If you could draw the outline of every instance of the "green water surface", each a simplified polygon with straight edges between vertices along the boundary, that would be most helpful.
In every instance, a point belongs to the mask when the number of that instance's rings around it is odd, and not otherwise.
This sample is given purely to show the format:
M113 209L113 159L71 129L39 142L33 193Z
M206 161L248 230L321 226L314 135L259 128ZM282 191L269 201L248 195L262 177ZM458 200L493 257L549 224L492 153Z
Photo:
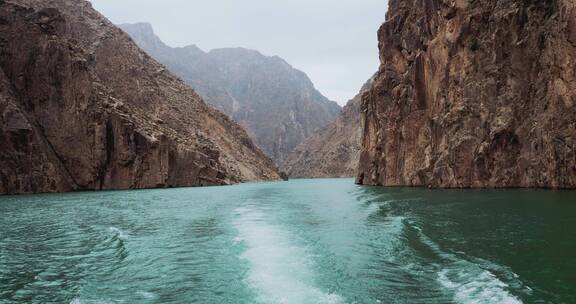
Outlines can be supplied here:
M576 192L531 190L458 190L394 189L355 186L352 179L323 179L217 187L0 197L0 303L99 303L295 303L300 304L347 303L576 303Z

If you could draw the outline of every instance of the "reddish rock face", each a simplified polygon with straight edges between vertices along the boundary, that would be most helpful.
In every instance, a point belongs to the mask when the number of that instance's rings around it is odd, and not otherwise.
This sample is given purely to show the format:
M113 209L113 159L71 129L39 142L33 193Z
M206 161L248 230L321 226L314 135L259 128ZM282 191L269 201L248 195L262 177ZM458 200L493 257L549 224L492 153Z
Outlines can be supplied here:
M209 185L217 185L249 180L279 179L276 166L252 142L242 128L219 112L209 107L187 86L139 49L129 37L92 9L89 2L81 0L13 0L0 3L0 193L23 193Z
M530 187L575 188L576 184L576 20L576 4L569 0L419 0L413 1L391 0L386 22L379 30L381 66L373 86L364 100L362 109L364 121L363 146L357 183L370 185L450 187Z

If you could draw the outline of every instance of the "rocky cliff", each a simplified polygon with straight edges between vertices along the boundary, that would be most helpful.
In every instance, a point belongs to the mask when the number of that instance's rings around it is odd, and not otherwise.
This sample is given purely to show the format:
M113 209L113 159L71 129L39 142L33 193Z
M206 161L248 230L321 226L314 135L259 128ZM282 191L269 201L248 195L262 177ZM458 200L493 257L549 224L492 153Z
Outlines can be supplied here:
M381 65L374 84L368 93L362 107L364 125L363 146L357 182L366 185L452 187L532 187L575 188L576 181L576 4L571 0L390 0L386 21L378 31Z
M281 171L286 172L290 177L303 178L352 177L356 175L361 148L362 128L360 110L364 93L371 87L373 79L370 79L362 88L359 94L348 102L336 119L330 124L316 132L297 147L289 156L281 166Z
M89 2L82 0L7 0L0 3L0 193L24 193L208 185L217 185L249 180L275 179L279 178L275 165L252 142L242 128L219 112L206 105L196 93L137 47L125 33L113 25L92 8Z
M180 48L172 48L163 43L154 33L150 23L120 25L142 48L190 85L210 104L219 109L244 126L259 147L277 162L281 163L296 146L318 129L332 122L341 109L336 103L329 100L316 90L308 77L302 72L295 69L279 57L267 57L256 51L239 48L218 49L206 52L193 45Z

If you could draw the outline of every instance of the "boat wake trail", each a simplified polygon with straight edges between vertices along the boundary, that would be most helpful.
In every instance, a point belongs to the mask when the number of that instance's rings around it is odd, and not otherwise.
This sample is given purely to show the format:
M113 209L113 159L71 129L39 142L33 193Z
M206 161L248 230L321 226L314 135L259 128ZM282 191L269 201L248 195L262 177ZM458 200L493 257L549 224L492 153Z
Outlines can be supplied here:
M273 303L288 304L293 303L304 304L308 303L321 304L331 304L344 303L343 299L338 295L323 292L313 284L314 278L310 257L306 250L295 245L291 240L293 236L270 222L269 218L261 211L251 208L239 208L235 210L237 220L233 223L239 234L238 239L247 247L241 257L250 264L250 272L247 279L248 285L257 291L258 301L262 303Z
M427 246L433 252L443 260L437 272L437 280L440 285L453 294L453 299L455 303L475 304L523 304L521 300L509 292L511 286L503 281L511 282L515 287L522 287L523 285L516 274L506 267L481 259L470 257L461 256L457 254L443 251L440 246L423 233L421 229L411 223L412 227L417 230L421 242Z
M461 265L455 265L450 269L441 270L438 274L438 281L446 288L454 291L454 301L457 303L483 304L519 304L523 302L505 290L510 286L500 280L491 272L471 265L466 263L457 263Z

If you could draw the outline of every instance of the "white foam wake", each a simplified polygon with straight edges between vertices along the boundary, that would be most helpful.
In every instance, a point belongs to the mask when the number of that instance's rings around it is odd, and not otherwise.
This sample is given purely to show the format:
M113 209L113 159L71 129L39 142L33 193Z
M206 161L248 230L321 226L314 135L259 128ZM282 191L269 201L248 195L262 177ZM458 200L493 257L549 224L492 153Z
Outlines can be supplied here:
M241 257L249 262L251 270L246 282L259 294L258 300L263 303L288 304L292 303L299 304L313 303L318 304L330 304L343 303L342 298L337 295L324 292L313 285L314 274L311 270L311 260L305 250L291 243L290 235L277 226L270 223L266 216L260 211L248 208L240 208L235 211L238 217L235 222L235 226L239 233L238 240L244 243L247 248Z
M496 277L493 273L478 268L471 265L462 265L461 268L445 269L441 270L438 274L438 280L444 287L454 291L454 300L456 303L477 304L522 304L520 300L506 291L509 286Z
M426 236L419 227L415 226L421 241L431 249L436 254L446 261L438 273L438 282L445 288L454 293L453 299L455 303L470 304L522 304L523 302L508 291L510 286L500 279L493 273L479 264L459 257L453 254L442 251L439 245ZM509 277L519 278L518 276L504 267L491 263L490 269L500 269L501 271L510 273ZM473 259L474 261L489 263L480 259Z

